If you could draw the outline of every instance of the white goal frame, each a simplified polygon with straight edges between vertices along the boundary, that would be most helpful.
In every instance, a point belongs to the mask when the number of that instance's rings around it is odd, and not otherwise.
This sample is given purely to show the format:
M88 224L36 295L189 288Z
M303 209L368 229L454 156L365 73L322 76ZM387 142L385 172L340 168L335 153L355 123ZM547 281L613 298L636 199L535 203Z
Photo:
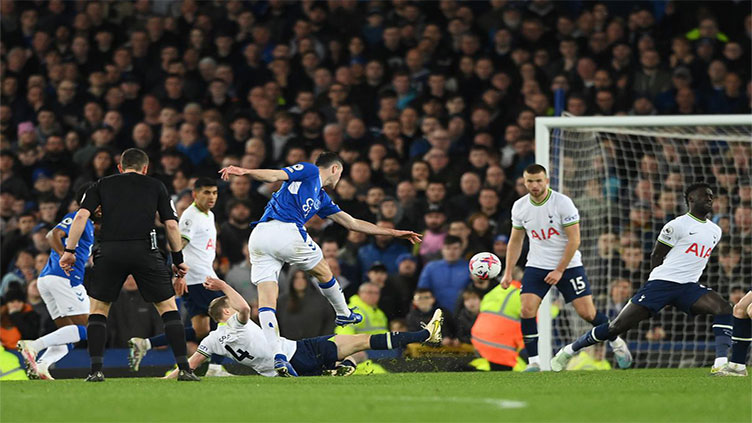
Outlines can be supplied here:
M702 126L719 126L752 125L752 115L738 114L740 115L670 115L648 116L612 116L578 117L571 116L555 117L536 117L535 122L535 156L536 163L544 165L548 170L552 168L550 159L551 131L557 128L591 128L640 127ZM550 370L550 360L552 356L552 335L551 296L550 291L542 301L538 315L539 349L540 364L542 370ZM559 165L558 184L563 182L563 167ZM560 192L561 186L551 187Z

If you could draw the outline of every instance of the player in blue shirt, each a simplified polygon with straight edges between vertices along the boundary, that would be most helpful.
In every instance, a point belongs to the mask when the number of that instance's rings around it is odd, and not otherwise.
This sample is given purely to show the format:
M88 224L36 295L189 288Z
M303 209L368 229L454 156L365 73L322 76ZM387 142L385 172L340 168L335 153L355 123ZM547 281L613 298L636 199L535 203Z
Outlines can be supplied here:
M58 329L53 332L33 341L25 340L18 341L18 349L22 354L26 363L28 377L32 379L53 379L49 372L49 367L64 357L76 342L87 339L86 328L89 310L89 298L83 285L85 266L88 261L94 242L94 225L91 220L87 220L84 232L75 250L76 262L68 274L59 265L60 256L64 250L64 242L76 212L70 212L46 235L51 247L50 258L37 279L38 290L45 304ZM89 185L79 188L75 199L79 204ZM41 357L37 360L38 351L46 350Z
M252 265L250 281L258 287L259 319L265 336L275 352L275 369L280 376L297 376L296 372L280 349L278 322L276 318L276 307L278 295L277 281L282 264L289 263L318 278L320 290L333 306L337 315L335 320L338 325L356 324L362 321L362 316L349 309L338 282L324 259L320 248L305 230L304 224L316 214L321 218L328 218L350 230L361 232L371 235L388 235L408 240L414 244L420 241L420 235L414 232L382 228L369 222L354 218L336 205L325 191L325 187L335 188L343 172L343 162L335 153L323 152L314 163L299 163L280 170L266 169L248 169L232 166L219 170L223 179L228 180L231 175L250 175L253 179L265 182L285 181L267 204L265 211L249 238L249 252Z

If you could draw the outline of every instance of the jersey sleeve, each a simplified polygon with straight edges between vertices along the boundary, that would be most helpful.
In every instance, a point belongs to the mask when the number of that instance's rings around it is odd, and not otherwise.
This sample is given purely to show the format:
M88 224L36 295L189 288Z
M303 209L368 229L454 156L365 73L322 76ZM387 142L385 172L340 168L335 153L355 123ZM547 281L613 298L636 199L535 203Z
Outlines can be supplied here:
M318 167L313 164L305 162L301 162L292 166L289 166L282 169L287 174L290 181L298 181L307 179L318 175Z
M580 223L580 217L579 212L572 200L568 197L564 197L559 208L559 211L561 219L561 223L563 227L567 227Z
M89 187L85 193L82 199L81 204L81 208L88 210L92 215L97 208L97 207L101 205L101 194L100 192L101 180L96 182Z
M657 241L662 243L670 247L674 247L679 240L681 236L681 230L680 225L677 225L675 221L673 220L664 225L657 239Z
M519 204L518 201L514 203L511 212L512 228L520 230L525 230L524 225L522 221Z
M216 333L212 332L202 340L196 351L201 354L210 359L212 354L224 355L222 351L216 338Z
M331 215L335 214L342 211L333 201L326 192L322 190L321 201L321 206L317 213L320 218L324 219Z
M157 208L160 218L161 222L166 222L168 220L179 220L177 214L174 204L170 198L166 188L164 184L160 181L155 181L159 184L158 199L158 203Z
M179 227L181 238L183 238L190 242L193 236L194 229L195 223L193 214L188 212L190 208L182 214L179 220Z
M69 215L65 216L63 220L56 225L55 228L57 228L61 230L67 235L69 234L70 225L72 224L74 215ZM90 222L91 221L87 221L87 229Z

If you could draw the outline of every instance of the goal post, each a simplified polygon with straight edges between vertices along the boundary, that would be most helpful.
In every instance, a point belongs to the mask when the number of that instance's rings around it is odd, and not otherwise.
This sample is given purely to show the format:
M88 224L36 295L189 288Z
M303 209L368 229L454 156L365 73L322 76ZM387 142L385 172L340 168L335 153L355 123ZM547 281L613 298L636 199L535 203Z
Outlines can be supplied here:
M678 116L538 117L535 122L535 161L548 169L552 188L570 196L580 211L582 236L580 249L593 293L596 309L604 311L613 319L620 299L632 293L647 280L649 251L661 226L676 215L687 212L681 190L689 183L704 179L712 185L717 197L712 219L724 229L724 238L716 249L722 248L750 275L745 263L752 263L752 237L733 233L727 229L743 224L750 188L752 153L752 115L696 115ZM635 353L636 367L688 367L706 365L713 355L712 318L688 318L673 310L667 310L665 315L630 332L627 341ZM588 324L578 317L570 305L564 307L553 288L543 301L539 311L539 353L542 369L549 370L552 353L589 328ZM733 282L734 264L725 259L719 261L720 252L714 251L701 283L708 284L728 300ZM552 318L552 304L557 304L558 315Z

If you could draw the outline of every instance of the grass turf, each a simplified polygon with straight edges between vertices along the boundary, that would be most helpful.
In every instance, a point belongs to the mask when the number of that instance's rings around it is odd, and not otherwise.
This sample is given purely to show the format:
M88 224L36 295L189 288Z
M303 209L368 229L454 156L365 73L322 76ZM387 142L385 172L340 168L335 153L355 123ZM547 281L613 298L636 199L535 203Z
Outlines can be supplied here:
M206 378L199 383L178 383L172 380L146 379L110 379L103 383L88 383L78 380L0 382L0 422L83 421L323 421L563 421L591 422L656 421L689 422L752 422L752 382L750 378L710 378L707 369L668 369L657 370L603 371L525 374L513 373L424 373L318 378L281 379L260 377Z

